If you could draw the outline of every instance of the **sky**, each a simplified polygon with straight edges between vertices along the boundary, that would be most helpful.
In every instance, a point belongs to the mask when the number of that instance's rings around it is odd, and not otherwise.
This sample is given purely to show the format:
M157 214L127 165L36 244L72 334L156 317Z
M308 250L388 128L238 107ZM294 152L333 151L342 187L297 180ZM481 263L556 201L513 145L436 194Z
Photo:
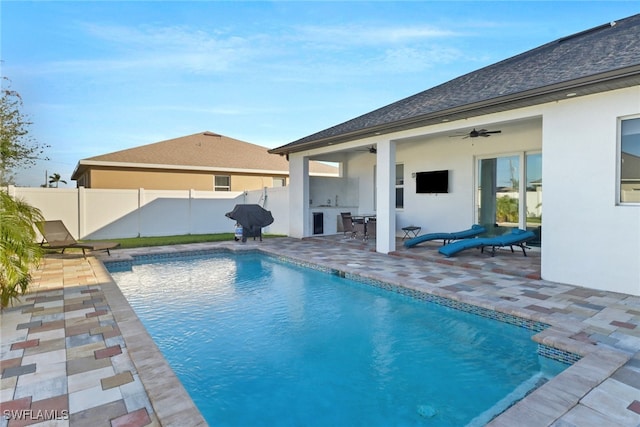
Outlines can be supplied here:
M46 1L0 1L0 72L23 99L22 111L31 122L28 135L46 148L46 160L16 174L17 186L40 186L56 172L68 183L60 187L76 187L70 176L81 159L206 131L271 148L278 147L369 112L462 75L571 34L639 13L638 1L467 1L313 1Z

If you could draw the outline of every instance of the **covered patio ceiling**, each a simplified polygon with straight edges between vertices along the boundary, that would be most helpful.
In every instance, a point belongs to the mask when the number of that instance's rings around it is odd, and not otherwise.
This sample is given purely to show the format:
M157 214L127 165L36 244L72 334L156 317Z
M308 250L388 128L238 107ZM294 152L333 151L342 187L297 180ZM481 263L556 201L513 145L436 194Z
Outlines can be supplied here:
M442 123L424 128L422 133L416 132L412 135L407 132L392 139L397 145L408 144L427 144L436 140L445 139L453 143L466 143L473 144L477 143L488 144L495 140L506 138L518 132L523 132L542 129L542 116L533 116L519 119L496 121L487 121L471 120L453 123ZM369 155L375 159L377 142L388 138L390 136L381 134L374 137L337 144L331 143L326 146L310 151L309 160L339 163L354 155ZM489 131L501 130L501 132L484 137L480 136L474 137L468 136L473 129L478 130L485 129Z

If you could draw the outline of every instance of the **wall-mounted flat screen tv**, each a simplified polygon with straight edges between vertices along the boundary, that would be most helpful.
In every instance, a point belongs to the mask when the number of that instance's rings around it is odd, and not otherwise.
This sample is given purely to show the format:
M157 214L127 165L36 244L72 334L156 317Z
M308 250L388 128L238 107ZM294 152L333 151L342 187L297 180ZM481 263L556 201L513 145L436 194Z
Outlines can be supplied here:
M420 172L416 173L416 193L448 193L449 170L440 170L436 171Z

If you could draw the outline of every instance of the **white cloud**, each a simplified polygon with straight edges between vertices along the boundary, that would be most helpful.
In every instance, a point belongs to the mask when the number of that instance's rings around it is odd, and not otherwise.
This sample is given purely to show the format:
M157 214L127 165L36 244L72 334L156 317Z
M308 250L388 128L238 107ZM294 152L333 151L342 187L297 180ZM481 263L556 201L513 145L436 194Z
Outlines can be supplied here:
M387 49L384 53L384 56L379 63L377 68L381 71L406 72L420 72L437 65L447 64L459 59L465 55L460 50L442 46L437 46L433 47L403 47Z
M104 25L93 23L84 23L82 28L88 37L84 42L88 45L96 45L90 57L61 60L47 65L46 72L72 73L74 72L91 74L126 70L147 72L172 70L177 72L184 71L194 73L211 73L227 71L263 55L263 50L258 47L260 36L248 38L182 27L168 26L149 26L131 27L116 25Z
M206 30L184 26L164 26L144 25L135 27L84 22L80 27L87 36L85 43L93 46L88 57L63 59L41 68L38 72L96 75L112 74L116 79L119 72L140 73L146 76L170 75L174 77L183 73L201 75L250 72L265 76L264 70L280 69L284 75L268 77L283 80L297 79L301 76L291 75L301 72L314 74L316 79L323 76L370 74L368 68L375 64L375 69L395 72L423 70L436 63L445 63L458 56L457 50L448 47L447 39L463 36L460 32L423 25L405 26L392 25L382 26L356 24L337 26L297 26L281 28L276 32L254 32L250 35L218 28ZM335 52L345 53L343 58ZM436 39L439 46L432 46Z
M138 27L131 27L119 25L106 25L94 23L84 23L82 27L87 35L125 49L132 49L137 52L141 49L159 49L176 50L187 49L191 51L205 51L217 47L229 47L245 44L244 38L236 37L230 37L226 39L222 37L216 37L216 33L210 33L185 26L162 26L142 25Z
M277 109L272 108L268 109L262 108L255 108L244 106L220 106L218 105L210 107L186 106L176 105L170 104L172 105L154 105L149 107L145 107L146 110L161 111L168 111L188 113L207 114L229 116L236 116L272 113L277 112Z
M382 44L394 44L421 41L439 38L456 37L460 35L460 33L428 26L366 26L354 24L353 25L335 26L307 26L297 27L295 36L303 41L317 43L327 43L344 46L356 46L371 45L378 46Z

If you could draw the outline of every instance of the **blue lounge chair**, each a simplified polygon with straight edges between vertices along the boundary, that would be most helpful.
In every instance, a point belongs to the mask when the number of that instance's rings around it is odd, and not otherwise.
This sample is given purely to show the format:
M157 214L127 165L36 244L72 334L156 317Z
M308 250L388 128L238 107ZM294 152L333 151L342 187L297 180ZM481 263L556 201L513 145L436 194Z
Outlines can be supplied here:
M442 232L436 233L430 233L418 236L414 238L405 241L403 246L409 248L426 241L443 240L443 244L451 243L451 241L471 238L483 233L486 232L486 228L475 223L470 229L456 232L446 233Z
M517 246L522 249L524 256L526 256L525 247L525 243L535 237L535 233L531 231L514 228L511 233L506 234L494 237L478 238L460 240L446 245L439 248L439 253L449 257L461 251L471 248L479 248L484 252L484 247L492 247L491 255L494 256L497 248L509 246L513 253L513 246Z

